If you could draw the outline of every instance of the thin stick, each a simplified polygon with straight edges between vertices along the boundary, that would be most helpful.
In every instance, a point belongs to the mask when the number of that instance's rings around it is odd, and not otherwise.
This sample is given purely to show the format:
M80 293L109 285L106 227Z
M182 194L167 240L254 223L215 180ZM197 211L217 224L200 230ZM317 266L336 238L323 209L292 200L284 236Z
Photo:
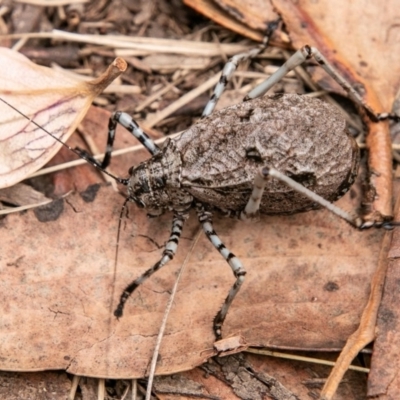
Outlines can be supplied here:
M144 55L154 53L166 53L183 54L189 56L220 56L221 48L226 55L233 55L245 51L253 46L250 44L222 44L219 46L214 43L185 40L176 40L141 37L133 37L113 35L102 36L86 34L78 34L56 30L50 32L45 32L16 34L0 35L0 39L12 38L16 39L21 38L37 38L59 40L65 40L73 42L94 44L101 45L116 49L136 50L136 55ZM121 50L115 50L121 56L126 56L125 52Z
M254 348L250 348L246 349L245 352L279 358L299 361L330 366L335 366L336 362L332 361L321 359L310 357L301 356L297 355L279 352L262 349ZM371 369L352 365L348 367L349 370L353 370L359 372L365 373L369 373Z
M28 177L30 178L47 174L61 170L81 165L87 164L87 161L83 159L76 159L78 160L71 161L54 166L42 169L36 172ZM143 145L140 144L129 147L113 151L112 153L112 157L120 156L131 152L135 152L143 149ZM175 138L183 132L180 132L161 138L154 141L156 144L160 144L164 142L168 138ZM93 155L93 159L100 160L104 158L104 153L102 154Z
M171 310L172 306L177 290L180 279L185 268L194 249L198 242L201 233L201 229L198 230L191 246L185 258L179 271L165 310L162 322L160 328L150 367L149 376L146 394L145 400L151 400L151 394L154 377L158 356L168 317Z
M132 400L137 400L137 381L138 380L134 379L132 381Z
M171 114L177 110L209 89L215 86L219 79L221 74L220 72L219 72L210 78L205 82L199 86L187 93L181 97L176 101L156 114L154 118L147 122L146 127L151 128Z
M81 377L77 375L73 375L73 379L72 380L70 392L68 396L68 400L74 400L75 398L75 397L79 383Z
M105 379L101 378L98 381L98 392L97 399L100 400L105 400Z

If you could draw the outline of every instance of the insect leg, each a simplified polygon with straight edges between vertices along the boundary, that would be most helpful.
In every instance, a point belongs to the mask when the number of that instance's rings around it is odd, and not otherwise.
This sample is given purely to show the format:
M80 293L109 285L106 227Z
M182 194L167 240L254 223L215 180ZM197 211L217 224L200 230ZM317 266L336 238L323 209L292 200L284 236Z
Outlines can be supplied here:
M203 118L211 114L215 107L219 99L236 69L239 63L245 60L250 59L255 57L264 50L267 46L270 38L273 32L277 27L280 20L272 22L268 24L267 30L262 44L257 47L250 50L246 52L238 54L229 59L225 65L221 74L220 80L215 87L212 95L210 99L206 105L202 114L202 118Z
M116 111L111 117L109 123L109 136L111 136L111 131L113 131L113 136L115 136L116 123L118 123L131 132L134 137L138 139L141 144L147 149L152 156L160 152L160 149L154 142L139 126L132 118L129 114L120 111ZM112 140L111 146L113 142Z
M370 106L366 103L362 97L341 74L339 74L336 70L320 52L318 49L306 45L296 52L273 74L271 76L248 93L244 100L247 100L262 96L274 85L280 81L286 74L294 69L310 58L314 58L319 65L342 87L355 102L364 108L373 121L388 119L393 119L399 121L400 117L394 114L383 113L379 114L375 113Z
M227 314L229 308L232 302L239 290L244 280L246 272L240 260L232 253L226 247L222 242L214 230L212 223L212 214L204 210L203 206L199 205L197 207L198 218L207 237L213 245L228 263L230 266L236 279L226 298L222 307L214 319L213 323L213 327L215 334L217 340L221 339L221 328Z
M121 294L119 302L113 314L118 318L122 316L125 303L136 288L142 284L149 277L156 272L173 259L177 249L179 240L182 230L184 222L187 218L187 214L175 214L173 219L170 237L163 252L161 259L157 263L128 285Z
M241 212L240 217L243 220L251 219L257 214L266 182L269 177L273 177L281 181L298 192L306 196L316 203L319 204L355 227L360 229L369 227L370 226L363 222L361 218L353 216L317 194L277 170L273 168L263 167L256 176L254 182L253 190L249 200L244 210Z
M262 197L266 183L265 177L259 172L254 179L253 189L249 199L246 205L244 210L240 214L240 219L245 221L253 219L258 216L259 209Z
M105 154L103 160L100 162L96 160L89 154L85 151L80 149L76 149L82 155L89 159L92 163L96 164L98 168L105 169L109 164L111 159L111 155L115 138L116 127L118 123L128 130L134 137L138 139L141 144L148 150L151 155L157 154L160 150L158 146L154 142L127 113L117 111L112 114L109 120L108 129L108 136Z

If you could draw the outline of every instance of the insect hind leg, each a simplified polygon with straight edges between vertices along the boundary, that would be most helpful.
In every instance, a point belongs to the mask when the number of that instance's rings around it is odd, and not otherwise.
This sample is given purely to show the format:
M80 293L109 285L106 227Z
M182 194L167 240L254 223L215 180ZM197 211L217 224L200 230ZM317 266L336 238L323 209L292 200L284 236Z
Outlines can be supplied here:
M302 64L307 60L313 58L346 92L353 101L365 109L365 110L371 119L376 122L388 119L395 120L396 122L400 122L400 118L398 115L389 113L377 113L366 103L362 97L348 81L333 67L317 48L306 45L297 51L274 73L268 78L250 91L244 100L246 101L252 99L262 96L285 76L291 71Z
M171 233L161 258L157 263L129 284L122 293L118 304L114 312L114 317L120 318L123 314L123 310L126 302L132 293L148 278L172 260L176 252L184 223L187 218L188 214L176 214L173 219Z
M364 223L360 217L355 217L335 205L284 174L274 168L264 167L258 172L255 178L252 192L247 204L246 204L245 208L240 214L240 219L247 220L254 218L258 213L262 197L266 183L269 178L276 178L301 194L302 194L338 216L356 228L362 229L371 227L366 223Z
M210 212L205 211L201 205L197 205L198 218L207 237L213 245L227 262L231 268L236 280L229 292L222 307L214 319L213 324L214 332L217 340L221 339L221 328L231 304L240 289L240 288L244 281L246 272L240 260L232 253L226 247L220 239L215 231L214 231Z

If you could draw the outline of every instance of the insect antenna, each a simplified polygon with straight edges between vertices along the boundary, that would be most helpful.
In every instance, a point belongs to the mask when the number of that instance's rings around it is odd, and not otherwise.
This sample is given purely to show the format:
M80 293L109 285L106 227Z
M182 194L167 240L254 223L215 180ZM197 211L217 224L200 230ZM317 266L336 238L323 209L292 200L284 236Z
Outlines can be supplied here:
M5 100L0 97L1 101L8 106L25 118L37 127L49 135L58 142L62 144L62 145L82 159L86 161L98 170L104 173L113 179L117 182L126 186L128 185L129 179L125 178L121 178L114 175L106 170L102 168L84 151L78 148L73 148L64 142L56 136L37 123L11 104Z

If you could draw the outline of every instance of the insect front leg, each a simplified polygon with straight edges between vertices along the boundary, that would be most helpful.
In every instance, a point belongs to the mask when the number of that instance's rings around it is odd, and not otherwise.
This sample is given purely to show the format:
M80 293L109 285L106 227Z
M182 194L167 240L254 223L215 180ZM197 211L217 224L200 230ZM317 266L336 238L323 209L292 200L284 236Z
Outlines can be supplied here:
M115 138L116 127L118 123L130 132L149 152L153 156L161 151L159 148L154 142L139 126L135 120L133 120L131 116L123 112L117 111L112 114L109 120L108 129L108 136L105 154L103 160L100 162L95 159L88 153L84 150L76 148L82 156L90 162L94 164L99 168L104 169L109 165L111 159L111 155Z
M161 258L154 266L149 269L136 279L127 286L121 295L119 302L113 314L118 318L122 316L125 303L133 292L138 287L149 277L160 269L170 261L171 261L176 253L184 222L187 218L189 214L175 214L173 220L172 224L171 233Z
M226 298L222 307L214 319L213 324L214 332L217 340L221 339L221 331L222 325L225 319L230 306L233 300L240 289L241 285L243 284L246 272L240 260L232 253L225 246L218 236L213 227L212 220L212 214L204 210L204 209L201 205L197 205L198 218L207 237L213 245L228 263L231 268L236 279Z

